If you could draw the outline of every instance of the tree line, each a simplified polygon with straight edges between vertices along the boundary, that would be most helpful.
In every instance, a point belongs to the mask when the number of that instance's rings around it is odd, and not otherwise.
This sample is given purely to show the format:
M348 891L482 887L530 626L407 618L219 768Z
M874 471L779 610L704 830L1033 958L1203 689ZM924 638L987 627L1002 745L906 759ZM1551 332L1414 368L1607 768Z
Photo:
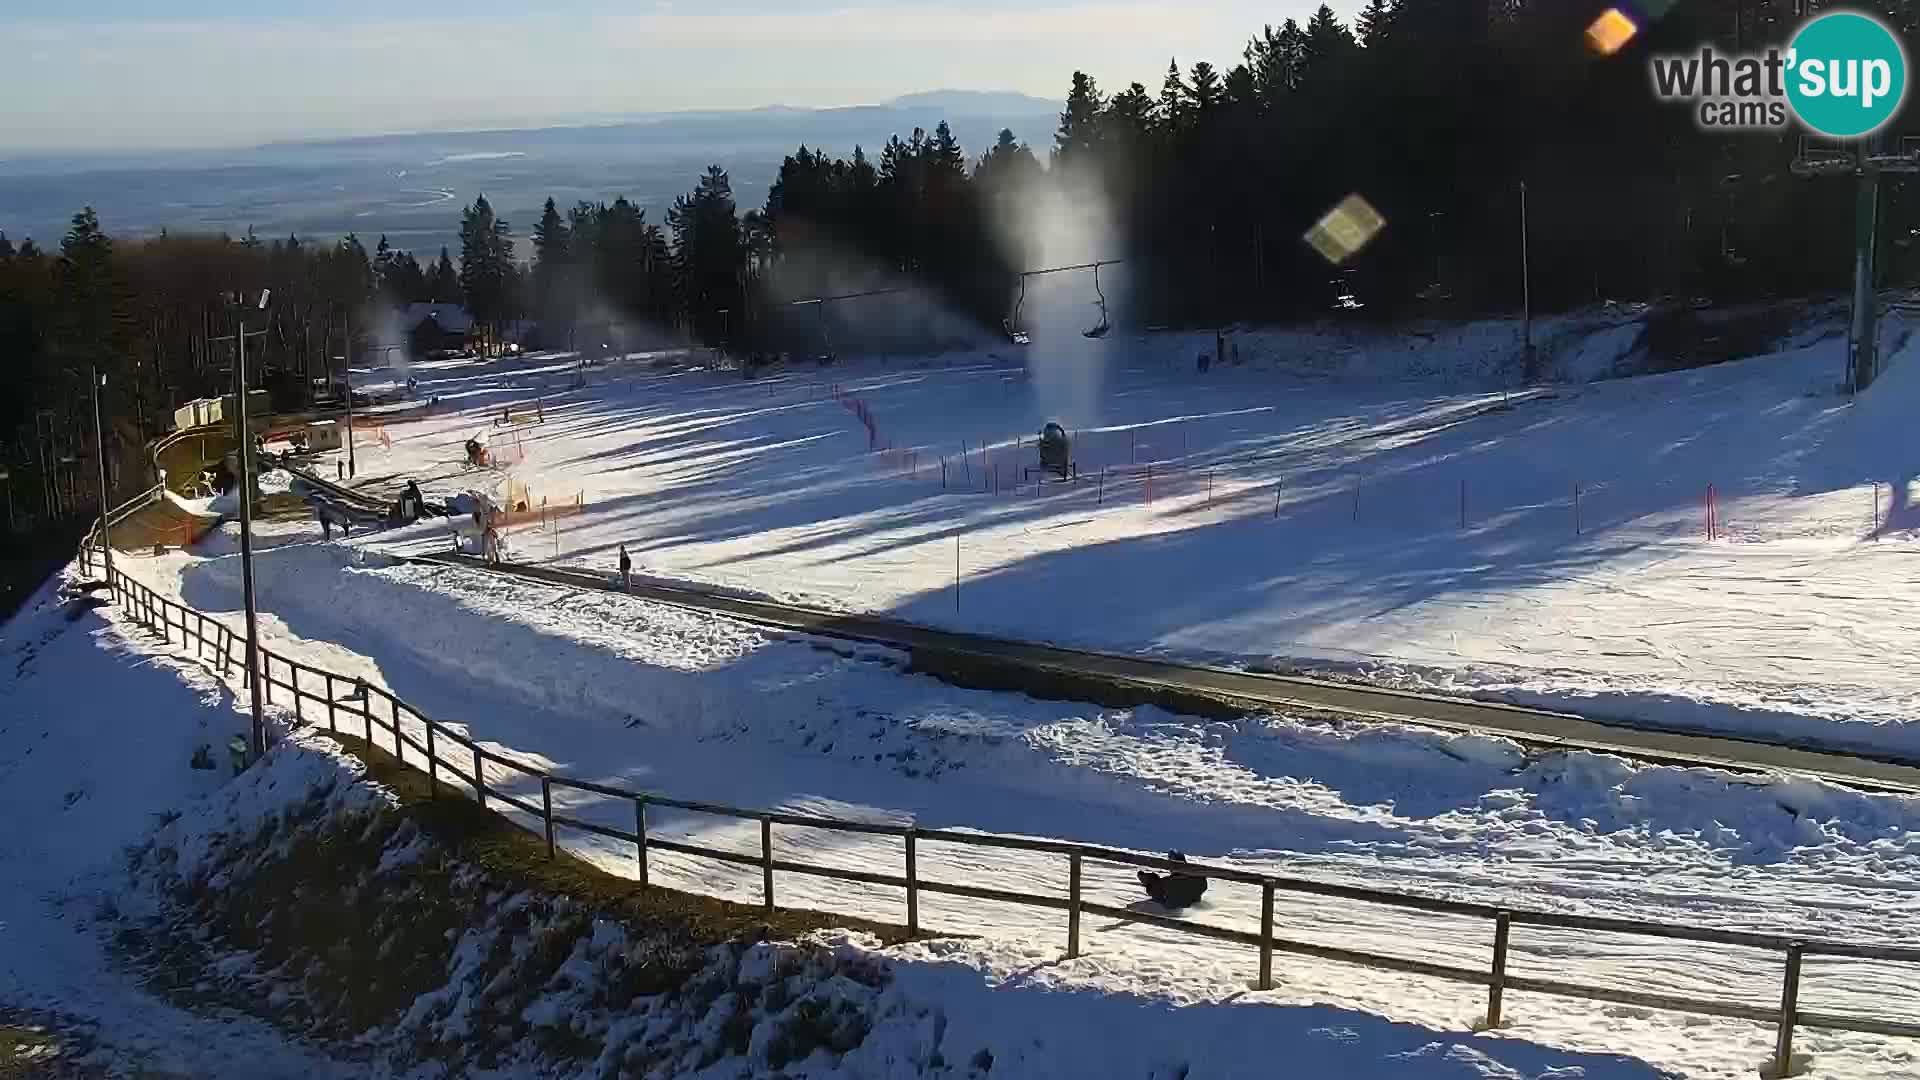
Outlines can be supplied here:
M1851 264L1855 188L1849 180L1795 178L1796 134L1706 136L1685 108L1657 102L1647 88L1646 53L1782 44L1804 12L1804 0L1712 0L1672 7L1619 56L1598 56L1584 39L1600 0L1555 5L1523 0L1369 0L1349 25L1328 8L1254 33L1231 65L1173 60L1162 74L1112 91L1075 72L1049 144L1038 153L1010 130L975 158L944 124L840 155L804 145L785 158L761 205L741 211L726 171L712 167L656 221L629 199L544 206L523 249L483 194L462 212L459 250L425 260L378 241L173 235L115 242L84 209L54 252L0 237L0 358L11 393L0 398L0 467L31 478L49 457L86 459L86 383L76 375L97 363L107 370L116 441L129 469L177 400L226 391L238 294L273 289L254 371L282 407L296 407L336 377L351 323L377 308L419 302L465 304L490 342L532 326L539 345L570 346L617 323L751 353L830 351L850 332L827 307L793 307L807 297L911 285L989 335L1009 316L1032 254L1009 224L1039 205L1099 202L1116 226L1109 246L1088 255L1130 259L1135 323L1185 326L1322 316L1335 295L1359 295L1364 318L1457 317L1515 310L1526 287L1535 310L1664 297L1741 300L1843 289ZM1907 283L1920 274L1920 210L1910 178L1887 176L1877 216L1881 283ZM1351 192L1364 196L1388 222L1380 238L1343 265L1331 266L1300 238L1319 216ZM1920 29L1920 0L1881 0L1880 9L1906 35ZM1522 284L1521 199L1525 187L1528 281Z

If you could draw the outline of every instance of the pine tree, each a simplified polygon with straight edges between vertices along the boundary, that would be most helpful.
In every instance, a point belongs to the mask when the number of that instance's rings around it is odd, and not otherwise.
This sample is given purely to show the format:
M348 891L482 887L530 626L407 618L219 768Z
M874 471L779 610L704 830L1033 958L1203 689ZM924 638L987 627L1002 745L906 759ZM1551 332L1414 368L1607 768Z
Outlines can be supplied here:
M433 303L448 303L457 304L462 303L460 277L452 262L447 247L443 246L440 251L438 260L431 272L425 276L425 301Z
M1083 72L1075 71L1065 109L1060 115L1053 154L1057 160L1069 163L1094 151L1100 143L1099 120L1105 102L1094 79Z
M1103 117L1103 125L1115 142L1129 149L1133 149L1146 145L1158 122L1158 105L1140 82L1134 82L1126 89L1112 98Z
M16 257L23 261L37 261L44 255L30 236L23 239L17 251Z
M1181 75L1177 60L1170 60L1158 103L1158 113L1162 131L1171 138L1177 137L1186 129L1189 109L1189 91Z
M1264 26L1261 36L1250 41L1243 54L1253 74L1257 90L1270 107L1276 106L1283 97L1298 88L1304 33L1293 19L1287 19L1277 32L1271 25Z
M1355 30L1359 42L1369 49L1378 47L1388 40L1398 5L1387 0L1367 0L1366 5L1356 17Z
M1225 103L1228 107L1238 110L1257 110L1262 103L1251 68L1243 62L1234 66L1228 73L1223 85L1223 94Z
M927 155L931 182L942 182L953 179L964 179L966 175L966 165L965 156L947 121L943 119L937 125L933 136L927 144Z
M976 166L972 178L974 183L992 189L998 194L1010 193L1024 190L1041 176L1043 170L1030 148L1017 140L1012 130L1002 128L994 147L984 154Z
M1196 121L1204 119L1221 104L1224 94L1218 73L1209 62L1199 61L1192 67L1189 85L1186 89L1187 100Z
M673 258L680 280L680 296L695 333L703 340L716 343L730 340L733 328L743 314L740 302L740 277L743 266L743 251L740 225L728 175L719 165L710 166L693 191L677 198L666 219L673 236ZM923 132L916 132L921 148L926 146Z
M102 230L93 207L87 207L74 216L63 240L56 270L61 310L57 337L63 353L76 365L95 363L109 364L124 358L124 347L131 335L131 314L127 291L115 265L113 242Z
M0 259L10 259L15 255L15 251L14 247L5 234L4 230L0 230Z
M1337 18L1331 8L1323 3L1309 20L1301 46L1300 76L1303 82L1333 83L1340 79L1340 66L1358 49L1353 35Z
M551 336L559 334L570 340L575 299L573 279L574 261L571 231L559 212L554 200L550 197L545 201L541 217L533 231L533 261L530 284L533 309L542 325L542 333Z
M511 286L513 282L513 243L508 222L496 217L489 202L482 193L463 214L460 233L462 256L459 272L459 283L469 313L486 331L489 342L497 340L499 328L510 314Z

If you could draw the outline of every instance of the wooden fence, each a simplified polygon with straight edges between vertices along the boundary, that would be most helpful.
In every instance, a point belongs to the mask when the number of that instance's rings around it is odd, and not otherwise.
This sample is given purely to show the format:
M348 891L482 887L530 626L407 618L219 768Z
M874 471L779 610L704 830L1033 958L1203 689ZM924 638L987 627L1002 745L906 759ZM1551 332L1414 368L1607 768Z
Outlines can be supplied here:
M533 816L542 826L550 857L556 853L555 829L570 828L633 844L639 883L649 884L649 852L666 851L761 869L763 905L774 908L777 872L904 889L908 935L925 935L919 916L919 895L933 893L1065 912L1067 958L1082 954L1082 916L1093 915L1241 945L1258 951L1257 990L1273 989L1273 954L1285 953L1485 987L1487 1028L1502 1024L1505 992L1512 990L1774 1025L1775 1041L1769 1076L1788 1076L1797 1026L1920 1039L1920 1022L1803 1010L1798 1005L1803 962L1808 956L1920 964L1920 947L1822 940L1634 920L1525 910L1181 862L1095 845L841 820L670 798L543 772L494 752L426 717L384 689L281 656L263 647L259 651L264 698L283 690L296 718L359 736L378 748L383 733L397 759L427 772L436 795L443 783L470 794L481 806L498 802ZM1512 926L1543 927L1738 947L1779 954L1784 961L1778 1002L1733 1001L1670 995L1507 974L1509 942ZM1426 961L1281 937L1274 928L1275 897L1279 892L1435 914L1482 919L1491 925L1491 956L1485 968ZM1257 887L1263 892L1259 932L1190 922L1184 918L1087 901L1082 894L1083 869L1090 862L1187 873ZM917 870L918 848L929 842L1053 854L1068 860L1068 887L1064 897L928 879ZM127 618L215 663L223 675L237 666L246 680L245 639L218 620L159 595L116 568L111 584ZM898 872L831 867L774 858L773 829L782 826L896 837L903 843ZM649 836L648 808L668 808L760 823L760 852L753 854ZM553 789L572 789L632 803L633 829L627 830L565 816L553 808ZM540 784L539 804L487 784L485 764L494 763ZM407 735L401 722L404 714L424 731L424 742ZM91 573L90 550L82 548L82 567Z

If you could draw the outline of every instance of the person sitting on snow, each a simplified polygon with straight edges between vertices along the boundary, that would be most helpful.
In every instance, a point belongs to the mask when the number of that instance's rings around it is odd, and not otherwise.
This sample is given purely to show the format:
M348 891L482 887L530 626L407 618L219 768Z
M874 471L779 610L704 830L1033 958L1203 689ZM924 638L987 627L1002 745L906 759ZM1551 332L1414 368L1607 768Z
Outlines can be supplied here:
M1152 899L1171 910L1177 910L1197 904L1207 889L1207 879L1203 876L1177 872L1157 874L1142 869L1137 875L1143 886ZM1177 850L1169 852L1167 858L1171 861L1185 863L1185 856Z

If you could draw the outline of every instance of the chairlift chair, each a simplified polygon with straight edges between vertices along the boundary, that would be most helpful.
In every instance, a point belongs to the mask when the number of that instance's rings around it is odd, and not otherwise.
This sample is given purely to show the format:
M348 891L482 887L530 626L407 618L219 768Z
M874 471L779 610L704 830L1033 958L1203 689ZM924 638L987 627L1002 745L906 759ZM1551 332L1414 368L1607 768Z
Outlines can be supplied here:
M1011 317L1003 321L1003 327L1008 338L1012 344L1024 346L1030 344L1030 336L1021 324L1021 318L1027 286L1027 275L1022 274L1020 278L1021 288Z
M1094 276L1094 282L1098 298L1097 303L1100 309L1100 317L1096 325L1083 332L1083 336L1092 339L1100 339L1107 335L1111 328L1106 299L1099 281L1099 264L1095 263L1093 268Z
M824 301L817 301L818 307L818 327L821 344L821 351L818 358L819 366L827 366L833 364L836 359L833 345L826 321L826 307Z

